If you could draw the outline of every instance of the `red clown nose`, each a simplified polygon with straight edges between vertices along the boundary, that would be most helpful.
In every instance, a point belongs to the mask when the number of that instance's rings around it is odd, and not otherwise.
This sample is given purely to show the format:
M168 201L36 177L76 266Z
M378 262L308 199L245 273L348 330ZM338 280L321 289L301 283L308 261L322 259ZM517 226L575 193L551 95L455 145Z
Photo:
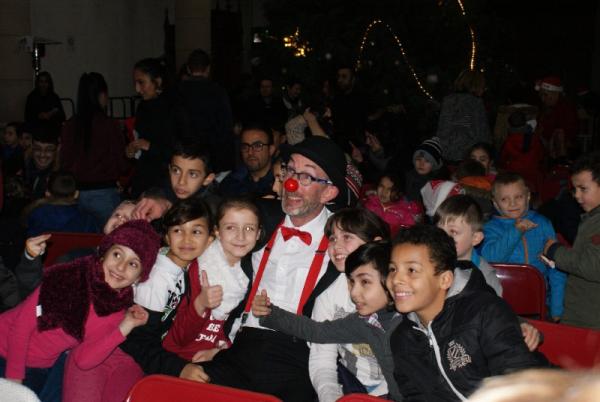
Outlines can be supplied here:
M284 183L284 186L285 190L292 193L297 191L299 187L299 184L297 180L293 178L289 177Z

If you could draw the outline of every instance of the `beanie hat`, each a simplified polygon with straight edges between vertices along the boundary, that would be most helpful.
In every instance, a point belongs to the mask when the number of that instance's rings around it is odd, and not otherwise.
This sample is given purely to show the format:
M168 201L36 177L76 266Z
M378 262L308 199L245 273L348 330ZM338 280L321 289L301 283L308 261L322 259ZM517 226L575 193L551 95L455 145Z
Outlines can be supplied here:
M535 87L536 91L544 90L548 91L561 92L563 91L563 87L560 78L555 76L548 76L543 79L536 82Z
M418 157L422 157L426 159L432 166L432 170L438 170L442 165L442 149L439 137L433 137L424 141L422 144L418 146L413 155L413 165Z
M331 139L319 136L309 137L297 144L281 148L282 155L282 159L287 162L290 158L292 154L299 154L309 159L318 165L327 175L333 184L338 190L338 194L334 201L339 207L344 207L349 205L351 201L350 192L346 183L346 174L347 164L345 156L341 148Z
M134 251L140 259L142 270L140 277L140 283L147 279L154 264L160 247L160 238L151 225L144 220L132 220L122 224L104 237L101 242L98 248L98 255L103 256L109 248L116 244L122 245L128 247Z

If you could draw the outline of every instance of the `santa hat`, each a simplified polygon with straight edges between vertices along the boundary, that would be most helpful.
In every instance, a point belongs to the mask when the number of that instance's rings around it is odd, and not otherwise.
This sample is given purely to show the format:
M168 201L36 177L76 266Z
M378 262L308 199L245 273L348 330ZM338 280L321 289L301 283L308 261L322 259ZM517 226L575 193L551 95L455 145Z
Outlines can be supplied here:
M461 185L453 181L435 180L431 180L421 189L421 193L426 212L429 217L433 217L440 204L449 197L459 194L463 194L464 191Z
M541 80L536 81L535 88L536 91L544 90L548 91L559 92L563 92L563 87L560 78L555 76L548 76Z

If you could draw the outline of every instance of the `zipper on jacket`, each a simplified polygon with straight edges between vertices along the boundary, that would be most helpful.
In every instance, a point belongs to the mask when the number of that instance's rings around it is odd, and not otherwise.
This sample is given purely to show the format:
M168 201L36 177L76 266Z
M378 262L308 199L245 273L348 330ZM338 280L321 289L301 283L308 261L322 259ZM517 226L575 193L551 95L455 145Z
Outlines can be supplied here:
M431 327L431 321L427 328L427 335L434 350L435 355L439 370L445 379L447 383L452 390L458 398L462 401L467 401L466 397L461 394L455 387L447 375L442 364L440 351L439 346L436 339Z

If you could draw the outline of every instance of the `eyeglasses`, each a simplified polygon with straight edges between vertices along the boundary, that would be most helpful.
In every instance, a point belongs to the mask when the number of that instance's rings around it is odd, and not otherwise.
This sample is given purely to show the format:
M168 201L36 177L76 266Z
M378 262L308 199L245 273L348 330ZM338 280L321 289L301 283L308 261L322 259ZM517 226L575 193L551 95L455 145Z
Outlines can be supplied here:
M272 144L259 142L258 141L251 144L245 143L241 143L241 147L240 148L242 153L248 153L251 149L255 152L259 152L263 150L263 147L271 145Z
M281 164L281 175L282 179L286 179L295 176L299 183L304 186L308 186L315 182L328 185L333 185L333 182L327 179L319 178L313 176L307 173L303 172L296 172L293 168L289 167L285 164Z

